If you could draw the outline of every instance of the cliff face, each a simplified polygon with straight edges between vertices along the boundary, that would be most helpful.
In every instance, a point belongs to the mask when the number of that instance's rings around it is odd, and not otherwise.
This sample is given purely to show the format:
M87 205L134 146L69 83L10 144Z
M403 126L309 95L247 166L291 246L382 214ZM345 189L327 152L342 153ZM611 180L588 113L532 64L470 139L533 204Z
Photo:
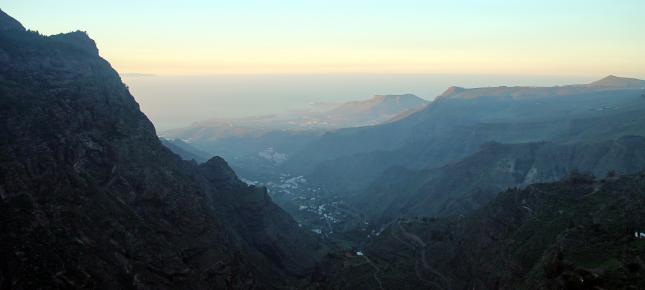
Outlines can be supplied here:
M182 160L160 144L153 127L108 62L100 58L95 44L83 31L47 37L5 25L13 20L2 14L0 34L0 221L0 288L100 288L107 289L130 288L266 288L295 283L315 262L320 245L306 233L301 232L293 220L270 201L264 189L245 186L222 159L214 158L200 166Z

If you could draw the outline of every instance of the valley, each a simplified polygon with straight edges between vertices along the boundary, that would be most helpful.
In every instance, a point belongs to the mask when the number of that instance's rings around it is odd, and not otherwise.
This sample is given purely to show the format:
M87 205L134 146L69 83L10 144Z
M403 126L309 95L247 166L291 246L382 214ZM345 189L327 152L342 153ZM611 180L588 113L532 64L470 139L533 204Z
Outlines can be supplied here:
M253 151L224 155L238 174L251 184L266 186L273 200L295 218L302 227L344 247L357 248L392 221L402 217L443 217L468 214L490 202L497 193L511 187L524 187L534 183L556 181L573 172L582 171L601 177L609 174L629 174L645 170L644 118L645 114L644 81L610 76L593 83L558 87L509 87L468 89L453 87L433 101L412 112L404 112L401 118L376 125L334 129L308 136L311 140L287 147L295 131L268 142L266 138L246 139L247 143L259 145ZM212 141L191 138L190 144L203 152L213 150ZM456 111L469 111L468 116L456 115Z
M145 114L126 83L86 31L46 35L27 28L0 9L0 289L558 289L645 289L645 80L612 75L588 83L550 86L522 86L450 87L430 101L413 94L381 94L344 102L320 103L312 108L243 117L213 116L179 128L159 130ZM126 46L135 52L143 42Z

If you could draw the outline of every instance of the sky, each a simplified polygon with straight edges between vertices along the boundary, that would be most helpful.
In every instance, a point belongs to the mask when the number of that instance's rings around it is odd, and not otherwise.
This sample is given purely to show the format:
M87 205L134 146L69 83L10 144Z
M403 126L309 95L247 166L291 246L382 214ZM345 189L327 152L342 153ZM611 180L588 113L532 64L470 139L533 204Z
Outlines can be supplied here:
M2 0L0 7L30 28L46 35L84 29L98 43L102 56L106 58L122 73L139 73L175 75L207 74L324 73L429 73L484 74L492 73L554 75L609 74L645 76L645 0L592 1L562 0L520 1L478 0L464 1L378 1L325 0L219 1L191 0L176 1L152 0Z
M553 85L589 82L611 74L645 79L645 0L594 1L560 0L523 1L477 0L434 1L268 0L264 1L148 0L0 0L0 8L23 23L27 28L47 35L79 30L86 31L97 43L100 53L119 72L144 111L160 131L215 117L235 117L281 113L302 108L316 102L338 102L368 98L376 94L413 93L430 100L450 86Z

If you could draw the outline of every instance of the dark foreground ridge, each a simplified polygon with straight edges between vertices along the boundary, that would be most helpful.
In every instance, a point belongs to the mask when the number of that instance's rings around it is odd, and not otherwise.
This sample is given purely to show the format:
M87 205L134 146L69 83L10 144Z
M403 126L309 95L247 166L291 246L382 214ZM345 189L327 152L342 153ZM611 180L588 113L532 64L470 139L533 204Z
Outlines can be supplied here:
M330 255L319 271L319 279L333 288L350 289L376 289L380 285L387 289L644 289L645 282L645 173L595 180L591 175L573 174L560 182L531 185L524 189L511 189L501 193L488 205L470 215L442 219L422 218L407 218L394 221L365 247L363 255L343 254Z
M16 21L0 11L0 289L72 288L115 289L142 288L146 289L269 288L300 284L300 279L308 280L308 271L314 267L319 252L324 250L317 241L299 229L296 223L270 200L265 189L248 186L241 182L223 159L216 157L199 166L192 162L183 161L160 143L153 127L108 62L100 58L94 42L83 31L46 37L25 29Z

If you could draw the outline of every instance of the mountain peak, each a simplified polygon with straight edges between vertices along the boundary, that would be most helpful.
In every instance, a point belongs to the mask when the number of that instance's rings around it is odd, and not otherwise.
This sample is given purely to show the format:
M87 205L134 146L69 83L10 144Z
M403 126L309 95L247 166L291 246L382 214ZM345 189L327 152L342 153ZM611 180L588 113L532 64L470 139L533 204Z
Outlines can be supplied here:
M413 94L403 94L401 95L374 95L372 99L377 100L385 100L383 101L391 100L410 99L420 99L420 98Z
M451 96L462 92L466 90L466 89L462 87L452 86L451 86L438 97L439 98Z
M15 30L25 30L21 23L12 17L10 16L0 9L0 31Z
M82 31L75 31L68 33L64 33L51 36L51 38L60 41L70 44L77 48L89 53L93 55L98 55L98 49L94 40L92 40L86 32Z
M427 101L413 94L403 94L401 95L376 95L369 99L360 101L355 101L344 103L328 112L328 116L333 119L335 124L344 122L349 119L354 120L353 124L374 124L386 121L407 110L419 108L427 104Z
M293 284L312 271L318 257L311 249L323 249L324 245L298 227L294 220L271 201L263 187L252 188L241 182L222 158L213 158L202 165L182 161L159 143L153 125L141 111L135 100L109 63L95 54L96 45L83 31L44 37L32 31L0 31L0 103L0 140L0 222L2 226L1 246L3 263L0 267L0 288L77 288L169 288L248 288L249 283L270 288ZM41 164L57 170L26 170L24 164ZM77 253L87 259L78 260L68 253ZM222 264L204 262L194 256ZM7 228L8 216L13 222ZM8 18L2 17L4 28ZM53 190L42 190L53 185Z
M635 79L637 78L631 78L619 77L614 75L610 75L597 81L590 83L591 86L614 87L634 87L638 88L645 87L645 80Z

